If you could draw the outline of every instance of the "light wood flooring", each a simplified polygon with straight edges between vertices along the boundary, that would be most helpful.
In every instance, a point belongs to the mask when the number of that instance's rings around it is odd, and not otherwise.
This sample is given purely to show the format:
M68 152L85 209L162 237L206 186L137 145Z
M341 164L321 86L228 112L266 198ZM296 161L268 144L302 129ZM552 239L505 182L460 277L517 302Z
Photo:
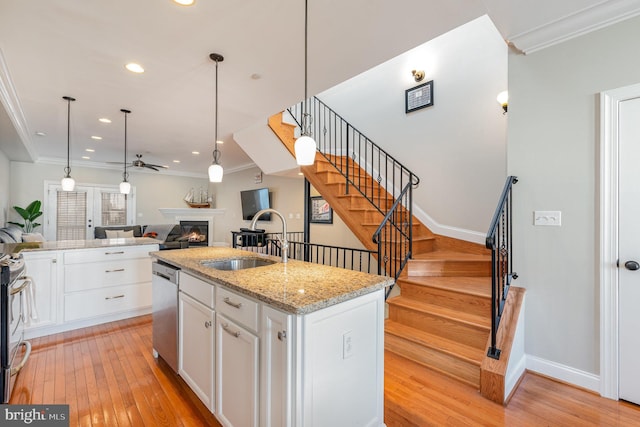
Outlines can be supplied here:
M181 380L164 362L155 360L151 353L151 316L135 318L32 340L33 350L31 358L17 379L11 403L18 404L65 403L70 405L70 426L136 427L141 426L220 426L215 419ZM454 381L388 352L385 356L385 420L387 427L444 426L640 426L640 407L628 403L608 400L591 393L532 374L527 374L506 408L482 398L474 388Z

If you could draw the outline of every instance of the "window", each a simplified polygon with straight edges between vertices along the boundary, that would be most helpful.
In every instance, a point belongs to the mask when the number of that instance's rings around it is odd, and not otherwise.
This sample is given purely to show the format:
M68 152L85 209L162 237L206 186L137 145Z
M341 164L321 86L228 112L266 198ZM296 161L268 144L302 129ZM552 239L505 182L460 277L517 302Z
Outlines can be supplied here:
M128 195L120 194L118 186L85 185L77 184L75 190L71 192L63 192L58 182L45 182L46 194L44 210L45 214L44 233L46 240L82 240L94 238L94 226L132 225L135 217L135 189Z

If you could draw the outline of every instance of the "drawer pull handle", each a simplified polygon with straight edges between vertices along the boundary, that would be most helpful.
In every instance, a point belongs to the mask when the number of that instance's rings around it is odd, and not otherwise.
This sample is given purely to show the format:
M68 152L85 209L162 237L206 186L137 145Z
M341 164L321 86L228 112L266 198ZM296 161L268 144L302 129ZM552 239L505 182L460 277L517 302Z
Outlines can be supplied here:
M126 296L123 294L120 295L108 297L105 297L105 300L109 300L123 298Z
M240 336L240 332L238 331L233 331L229 328L228 324L224 323L222 326L223 330L225 331L236 338L237 338Z
M112 252L105 252L105 255L112 255L122 254L126 253L123 251L114 251Z
M242 303L235 303L231 301L229 297L225 297L223 300L225 303L235 308L239 309L242 307Z
M286 336L286 331L278 331L278 332L277 336L280 341L284 341L285 340L287 335Z
M212 322L210 321L205 321L204 325L206 329L207 328L208 328L212 326Z
M105 273L122 272L126 270L123 268L119 269L105 270Z

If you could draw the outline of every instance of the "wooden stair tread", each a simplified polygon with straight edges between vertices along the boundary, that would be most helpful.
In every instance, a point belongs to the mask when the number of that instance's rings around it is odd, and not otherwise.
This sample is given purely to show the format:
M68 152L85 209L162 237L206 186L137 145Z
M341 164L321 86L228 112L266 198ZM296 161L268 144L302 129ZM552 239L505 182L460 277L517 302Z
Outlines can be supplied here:
M491 261L491 255L483 255L460 252L437 250L431 252L419 254L413 257L413 259L418 260L427 260L450 261Z
M486 298L491 298L491 277L476 277L454 276L445 277L431 276L407 276L405 270L398 280L398 284L402 289L402 282L407 282L414 285L419 285L456 292Z
M491 319L486 317L440 306L417 300L406 298L401 295L387 299L387 303L391 306L396 306L405 308L420 312L424 312L453 321L489 331L491 324Z
M482 361L484 357L484 352L473 347L433 334L390 320L385 320L385 332L414 342L423 346L435 349L444 353L457 357L480 367ZM386 349L393 351L390 347Z

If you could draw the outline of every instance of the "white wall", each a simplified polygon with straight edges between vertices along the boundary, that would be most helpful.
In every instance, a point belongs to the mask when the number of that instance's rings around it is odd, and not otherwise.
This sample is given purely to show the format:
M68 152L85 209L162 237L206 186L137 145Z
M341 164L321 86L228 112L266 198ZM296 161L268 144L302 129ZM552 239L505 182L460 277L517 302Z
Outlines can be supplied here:
M512 54L509 58L509 90L508 171L520 179L514 190L514 225L515 245L514 266L520 277L515 284L527 287L526 334L526 354L590 373L599 374L599 285L597 277L598 231L597 202L598 152L598 92L640 82L640 56L636 55L640 33L640 17L622 23L526 56ZM533 227L533 210L562 210L562 227Z
M397 57L318 95L321 100L415 173L421 180L420 186L414 191L414 204L441 225L486 233L506 176L506 118L496 100L497 93L507 89L507 46L488 17L484 16ZM417 85L411 74L411 69L423 69L427 73L424 82L434 79L434 106L405 114L405 90Z
M11 180L10 169L10 161L0 149L0 227L3 227L8 218L9 204L9 198Z
M158 212L158 208L174 207L188 207L182 199L191 187L207 189L208 180L204 178L193 178L154 173L139 173L131 171L129 180L136 189L136 210L138 218L135 222L141 225L173 222ZM64 167L59 165L11 162L11 169L12 185L10 191L10 198L11 206L15 205L24 206L36 199L44 201L44 180L59 181L64 174ZM116 170L76 167L72 166L71 176L75 179L77 184L105 184L118 185L122 178L121 172ZM11 212L8 218L18 218L16 212Z

